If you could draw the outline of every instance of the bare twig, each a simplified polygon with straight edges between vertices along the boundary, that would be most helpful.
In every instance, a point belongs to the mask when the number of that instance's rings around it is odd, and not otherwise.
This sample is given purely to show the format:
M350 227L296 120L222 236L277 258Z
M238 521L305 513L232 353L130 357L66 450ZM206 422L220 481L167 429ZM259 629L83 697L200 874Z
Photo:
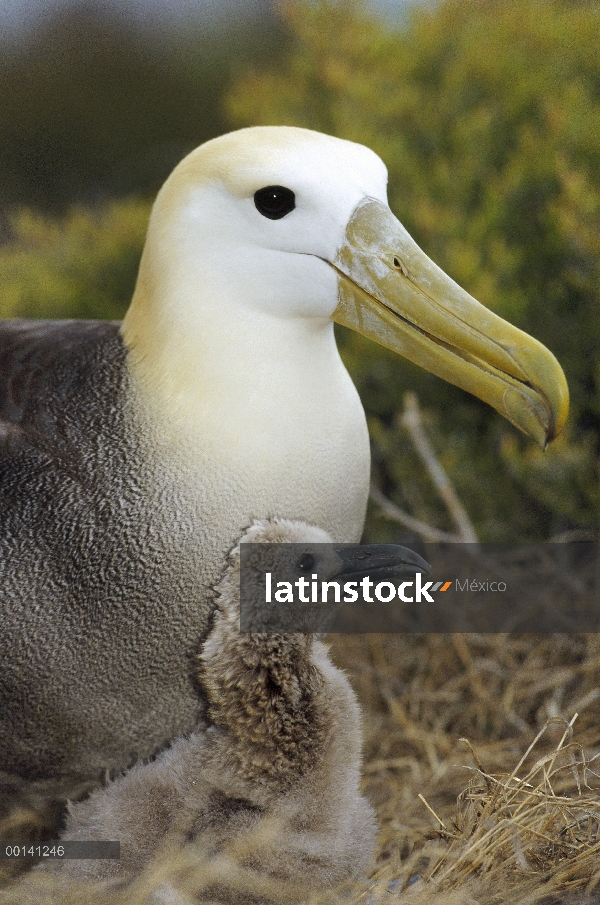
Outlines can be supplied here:
M386 497L375 485L371 485L370 495L386 517L408 528L429 542L468 543L478 547L477 536L465 510L460 501L446 473L437 458L424 432L418 400L414 393L406 393L405 398L405 407L400 422L407 430L414 446L429 473L457 528L459 533L448 532L430 525L410 515Z
M463 539L455 534L439 529L411 516L387 498L373 483L370 490L371 498L380 508L386 517L403 525L430 542L443 542L454 543L459 542Z
M449 478L436 456L423 428L421 414L416 394L410 392L405 394L404 400L405 408L399 422L407 429L414 446L421 458L452 518L458 530L460 541L476 545L478 541L474 528L451 483Z

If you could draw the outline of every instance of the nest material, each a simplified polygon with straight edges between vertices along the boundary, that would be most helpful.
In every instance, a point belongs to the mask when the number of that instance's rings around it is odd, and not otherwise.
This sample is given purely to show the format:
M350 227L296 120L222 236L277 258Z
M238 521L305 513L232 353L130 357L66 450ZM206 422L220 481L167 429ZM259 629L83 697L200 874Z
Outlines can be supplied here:
M376 807L381 828L378 855L371 877L346 891L323 893L320 903L359 905L558 905L600 902L600 779L600 760L599 640L597 635L509 636L505 635L339 636L333 639L334 660L347 670L361 700L366 726L364 789ZM0 891L0 905L156 905L156 889L178 888L186 905L199 893L206 902L228 883L231 897L249 903L264 900L299 903L308 900L300 889L291 890L255 877L247 870L252 844L265 844L264 837L207 862L199 851L166 851L131 887L114 889L81 887L35 873L22 878L7 877ZM26 811L27 833L31 833L32 811ZM10 837L17 839L14 814Z
M458 797L457 813L450 829L438 818L441 836L451 842L448 850L427 877L441 887L457 888L475 874L488 873L498 876L512 871L532 876L537 873L540 880L558 882L562 891L584 888L588 891L600 882L600 805L598 769L600 754L589 758L573 738L574 717L567 725L555 749L537 759L522 778L516 774L534 753L537 745L553 724L565 725L563 720L549 720L510 774L492 775L484 769L470 743L465 740L477 765L469 785Z

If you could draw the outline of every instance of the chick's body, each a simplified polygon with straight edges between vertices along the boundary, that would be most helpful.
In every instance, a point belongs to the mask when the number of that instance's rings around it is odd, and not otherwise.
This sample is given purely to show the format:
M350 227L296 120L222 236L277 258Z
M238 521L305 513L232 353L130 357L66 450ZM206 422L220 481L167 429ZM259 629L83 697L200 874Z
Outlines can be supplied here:
M239 630L239 547L232 555L230 567L219 585L218 611L200 657L200 678L208 691L210 727L178 740L151 763L139 764L85 801L72 805L64 838L78 840L118 840L121 844L121 860L56 862L55 869L94 879L132 876L148 863L169 834L198 846L203 856L219 853L243 833L267 826L267 834L258 834L251 850L251 863L260 873L315 886L331 885L361 873L372 857L376 831L373 810L359 790L361 755L361 717L356 698L345 675L331 663L326 647L311 634L242 634ZM326 532L299 522L273 520L256 524L245 535L250 542L329 542Z

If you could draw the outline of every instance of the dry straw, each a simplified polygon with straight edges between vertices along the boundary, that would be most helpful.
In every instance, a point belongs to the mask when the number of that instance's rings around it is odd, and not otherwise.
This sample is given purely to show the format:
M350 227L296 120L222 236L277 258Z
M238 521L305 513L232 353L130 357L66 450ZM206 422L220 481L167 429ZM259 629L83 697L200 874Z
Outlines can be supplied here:
M222 900L287 903L308 901L352 905L409 903L413 905L552 905L600 901L600 782L597 776L600 719L594 689L597 683L598 657L596 636L428 636L336 637L333 642L336 661L348 669L361 698L366 719L365 790L377 807L381 830L378 855L371 877L344 891L324 892L319 899L256 876L247 868L253 847L268 844L270 828L211 861L203 858L201 849L168 848L131 887L112 889L64 883L43 875L7 878L0 892L0 905L156 905L172 887L180 890L179 903ZM21 819L29 835L34 827L32 811L21 811L3 831L14 839ZM573 714L576 701L584 703L577 721L553 715L557 707Z

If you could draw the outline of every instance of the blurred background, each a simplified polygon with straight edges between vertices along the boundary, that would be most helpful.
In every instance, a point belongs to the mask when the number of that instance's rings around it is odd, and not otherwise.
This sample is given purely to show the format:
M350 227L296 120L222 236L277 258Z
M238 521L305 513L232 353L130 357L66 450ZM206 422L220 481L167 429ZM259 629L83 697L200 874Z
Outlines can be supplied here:
M175 164L200 142L232 129L251 124L295 124L361 142L377 151L390 169L390 206L425 251L476 299L547 344L563 365L571 389L572 411L565 433L543 453L487 406L355 334L339 329L339 344L367 411L373 445L374 481L387 497L411 515L441 529L452 530L451 519L400 420L406 390L418 393L426 433L481 541L593 538L598 531L600 422L600 10L596 0L471 0L339 2L184 0L167 5L156 0L107 0L93 3L62 0L4 0L0 6L0 317L121 318L131 296L152 198ZM365 538L383 541L406 539L406 531L371 506Z

